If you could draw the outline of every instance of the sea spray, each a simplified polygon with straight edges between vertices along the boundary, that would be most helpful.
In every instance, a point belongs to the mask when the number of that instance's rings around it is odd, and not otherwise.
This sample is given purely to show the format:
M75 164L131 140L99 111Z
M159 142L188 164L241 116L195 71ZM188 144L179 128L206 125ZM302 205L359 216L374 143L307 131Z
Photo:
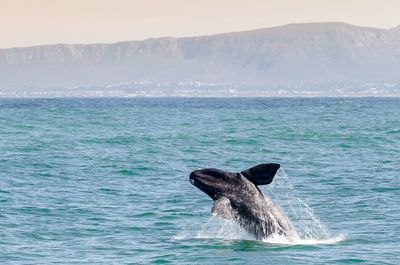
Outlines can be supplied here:
M277 173L272 183L267 187L268 195L273 198L276 203L282 208L289 217L296 229L301 239L326 239L330 237L330 235L326 227L323 225L310 206L304 201L300 197L296 192L290 179L282 167Z

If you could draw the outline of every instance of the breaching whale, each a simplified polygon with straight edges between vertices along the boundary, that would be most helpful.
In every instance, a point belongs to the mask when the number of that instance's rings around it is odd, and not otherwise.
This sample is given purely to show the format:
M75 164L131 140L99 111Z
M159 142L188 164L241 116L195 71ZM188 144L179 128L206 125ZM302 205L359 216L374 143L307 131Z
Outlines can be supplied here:
M280 235L289 238L299 237L289 219L280 207L276 204L257 187L259 185L266 185L271 183L280 165L273 163L267 163L261 164L238 173L228 172L213 168L202 169L193 171L190 175L190 182L213 199L214 203L211 210L212 215L216 215L226 219L230 219L235 221L258 240L266 239L271 235Z

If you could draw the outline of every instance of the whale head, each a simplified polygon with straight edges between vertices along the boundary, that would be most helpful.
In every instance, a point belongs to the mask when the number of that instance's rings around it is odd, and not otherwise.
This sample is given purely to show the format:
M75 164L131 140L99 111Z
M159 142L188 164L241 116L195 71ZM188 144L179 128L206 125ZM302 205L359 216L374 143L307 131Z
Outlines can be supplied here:
M206 169L202 169L193 171L190 175L190 180L191 184L200 189L214 200L218 200L219 198L223 197L225 193L233 187L238 185L239 180L238 173L226 172L225 171L213 168L208 168Z
M217 200L225 196L230 193L240 192L240 188L245 187L245 182L254 184L255 186L260 185L265 185L271 183L276 173L280 166L279 164L271 163L266 164L261 164L238 173L228 172L213 168L202 169L193 171L190 175L190 182L209 196L214 200Z

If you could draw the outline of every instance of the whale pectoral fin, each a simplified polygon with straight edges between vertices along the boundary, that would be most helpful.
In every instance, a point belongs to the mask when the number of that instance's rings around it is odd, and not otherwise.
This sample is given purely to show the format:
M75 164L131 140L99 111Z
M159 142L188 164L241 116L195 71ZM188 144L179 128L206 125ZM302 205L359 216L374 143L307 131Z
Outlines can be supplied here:
M218 216L228 220L233 219L234 216L232 207L231 206L229 198L223 197L214 202L214 203L211 210L211 214L214 216Z
M266 185L271 183L277 171L280 167L280 165L275 163L267 163L263 164L260 164L256 166L246 170L242 171L241 174L251 181L256 185Z

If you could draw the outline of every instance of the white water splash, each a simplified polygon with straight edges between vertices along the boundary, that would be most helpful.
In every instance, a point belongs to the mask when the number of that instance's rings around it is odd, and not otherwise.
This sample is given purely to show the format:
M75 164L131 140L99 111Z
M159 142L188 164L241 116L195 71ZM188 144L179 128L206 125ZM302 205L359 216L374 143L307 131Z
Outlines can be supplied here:
M335 244L346 239L346 236L342 235L331 237L325 239L309 238L304 239L300 238L288 238L281 235L273 235L261 241L272 244L294 245L307 245L328 244Z
M253 238L242 228L235 221L229 220L214 216L210 216L210 218L204 224L196 226L192 225L185 225L179 234L172 238L178 240L190 238L201 238L205 239L216 238L220 238L230 240L253 240Z
M271 196L276 201L289 217L300 237L292 238L288 238L281 235L272 235L262 241L269 243L295 245L304 245L327 244L334 244L346 239L346 236L342 235L335 236L331 235L326 227L322 223L316 215L311 207L297 195L292 183L282 167L277 173L273 183L268 186L268 196Z
M217 217L211 216L205 224L199 226L191 225L185 225L178 235L172 237L173 240L181 240L194 238L201 239L213 239L236 240L254 240L254 238L250 235L234 221L224 219ZM308 245L331 244L335 244L346 239L346 236L342 235L334 236L323 238L319 237L311 238L312 237L304 238L298 237L294 238L290 238L275 234L261 241L265 243L284 245Z
M311 207L298 196L295 191L292 183L282 167L277 173L273 183L268 186L268 196L272 197L285 212L295 227L301 239L307 240L308 239L313 239L320 240L330 238L331 236L326 228L315 214Z

